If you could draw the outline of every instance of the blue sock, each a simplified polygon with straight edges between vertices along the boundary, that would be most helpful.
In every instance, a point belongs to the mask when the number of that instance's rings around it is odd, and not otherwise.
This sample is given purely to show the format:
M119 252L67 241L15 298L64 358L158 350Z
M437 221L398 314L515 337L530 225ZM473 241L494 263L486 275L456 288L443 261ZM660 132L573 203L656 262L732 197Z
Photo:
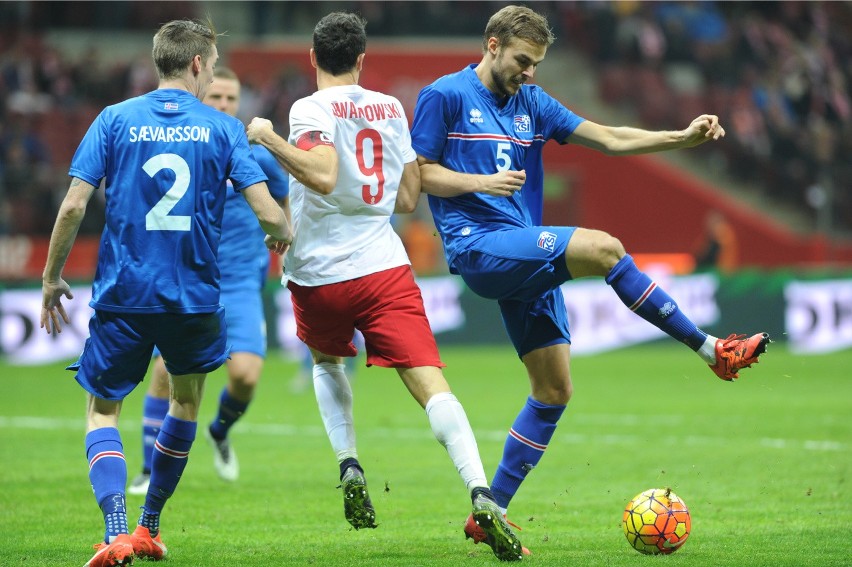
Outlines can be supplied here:
M219 405L219 409L216 417L211 423L209 427L210 432L213 437L218 440L222 440L226 438L229 430L235 423L246 411L249 403L240 401L232 397L225 386L220 394Z
M144 399L143 408L142 432L143 436L143 473L150 473L152 456L156 439L169 408L169 398L158 398L147 394Z
M707 338L707 334L701 330L685 315L681 312L676 302L646 274L638 269L630 255L625 255L613 268L606 278L606 282L612 287L622 302L638 315L679 341L684 343L697 352Z
M149 489L146 498L139 524L149 528L151 535L155 537L158 532L159 515L168 499L174 492L187 463L189 452L196 435L197 422L182 420L167 414L164 420L159 434L156 441L152 461L152 469Z
M557 423L565 409L566 405L547 405L528 397L526 404L517 417L506 440L502 459L492 481L491 489L498 505L502 508L506 509L526 476L539 462L556 428Z
M126 463L119 431L115 428L106 427L94 430L88 433L85 440L87 457L89 464L89 478L96 499L104 515L105 529L104 542L110 542L116 535L128 533L125 502L125 487L127 480Z

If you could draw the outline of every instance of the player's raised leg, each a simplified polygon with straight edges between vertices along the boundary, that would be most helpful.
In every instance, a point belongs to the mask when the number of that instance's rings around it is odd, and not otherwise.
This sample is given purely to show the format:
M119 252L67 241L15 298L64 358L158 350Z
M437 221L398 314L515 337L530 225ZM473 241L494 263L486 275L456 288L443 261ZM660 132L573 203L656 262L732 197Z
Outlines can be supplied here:
M738 377L738 371L756 363L770 341L768 334L758 333L747 338L743 335L732 335L723 340L708 334L701 329L681 311L676 301L660 286L637 267L632 257L627 253L619 240L602 231L577 228L569 241L565 252L566 264L573 279L588 276L603 276L621 300L630 310L694 351L707 363L717 376L725 380L732 380Z

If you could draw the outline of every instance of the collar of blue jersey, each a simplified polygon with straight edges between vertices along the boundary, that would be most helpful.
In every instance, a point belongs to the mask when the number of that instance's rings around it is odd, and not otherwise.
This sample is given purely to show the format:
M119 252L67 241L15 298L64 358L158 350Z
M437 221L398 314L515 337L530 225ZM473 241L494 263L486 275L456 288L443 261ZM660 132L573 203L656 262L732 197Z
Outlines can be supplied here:
M503 98L489 90L481 81L475 71L477 64L471 64L464 70L474 88L485 98L493 103L499 110L504 108L509 97L504 100Z
M156 96L159 98L164 97L172 99L176 97L188 97L195 100L199 100L189 92L182 89L166 88L164 89L156 89L148 94Z

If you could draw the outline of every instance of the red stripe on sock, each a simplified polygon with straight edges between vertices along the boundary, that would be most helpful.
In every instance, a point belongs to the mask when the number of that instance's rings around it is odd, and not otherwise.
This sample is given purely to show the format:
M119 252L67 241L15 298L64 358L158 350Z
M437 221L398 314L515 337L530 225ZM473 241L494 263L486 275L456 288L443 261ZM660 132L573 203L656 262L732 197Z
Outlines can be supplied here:
M176 451L168 448L162 445L157 441L155 441L155 449L168 456L175 458L188 458L189 451Z
M517 440L522 443L532 448L542 451L546 450L547 445L543 445L526 438L519 434L513 429L510 429L509 434Z
M121 458L123 461L125 458L122 452L116 451L104 451L99 453L98 453L90 460L89 464L90 470L97 461L103 458L114 457Z
M656 287L658 285L653 281L650 286L646 289L642 296L632 305L629 308L630 310L635 311L644 303Z

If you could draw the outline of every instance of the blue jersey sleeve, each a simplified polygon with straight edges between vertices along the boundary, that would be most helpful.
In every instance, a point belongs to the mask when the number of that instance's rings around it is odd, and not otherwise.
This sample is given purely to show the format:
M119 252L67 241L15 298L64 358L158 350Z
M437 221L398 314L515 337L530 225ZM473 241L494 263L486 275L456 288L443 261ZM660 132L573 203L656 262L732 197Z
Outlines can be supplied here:
M237 134L236 143L230 157L228 171L228 177L232 182L235 190L240 191L256 183L267 181L267 176L258 164L253 155L242 125L238 120L233 119L238 125L239 130Z
M272 197L278 200L288 197L289 193L289 184L288 177L284 170L273 155L265 147L258 145L251 146L253 155L261 168L268 178L267 184Z
M108 138L105 115L110 109L106 109L100 113L90 126L73 157L69 171L70 176L78 178L95 187L99 186L101 181L106 175L107 169L106 156L109 155L108 148Z
M445 94L437 89L432 84L421 90L415 108L411 133L412 137L412 146L416 153L430 160L439 161L443 155L448 135L448 106L445 100Z
M585 119L577 115L547 93L542 88L534 87L537 95L537 100L539 111L539 119L541 122L541 130L545 139L553 139L560 143L565 143L567 139L574 131Z

